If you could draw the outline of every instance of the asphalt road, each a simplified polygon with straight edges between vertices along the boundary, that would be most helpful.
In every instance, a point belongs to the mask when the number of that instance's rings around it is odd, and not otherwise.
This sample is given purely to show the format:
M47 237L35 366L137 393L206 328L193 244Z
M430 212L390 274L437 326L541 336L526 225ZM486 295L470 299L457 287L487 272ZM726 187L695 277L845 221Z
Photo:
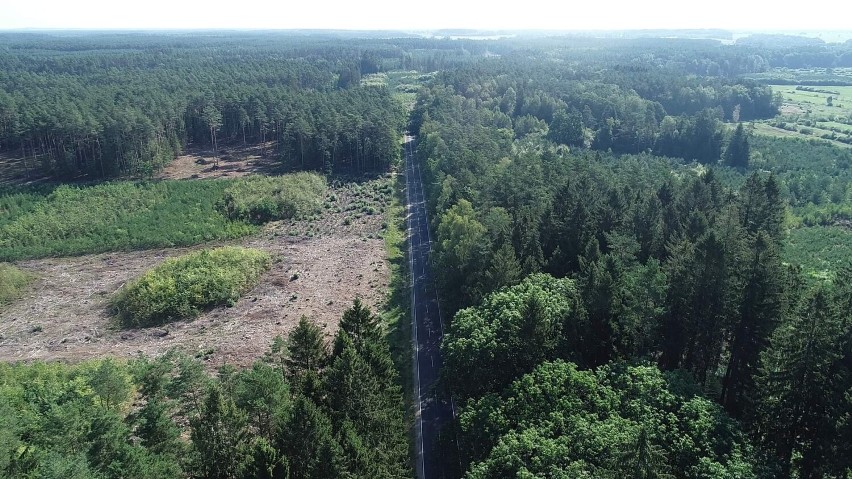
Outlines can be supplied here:
M449 478L451 473L438 448L442 429L454 419L454 405L451 399L437 387L442 363L440 347L444 329L437 294L429 266L431 242L420 168L414 161L414 137L405 135L405 159L408 243L412 284L412 339L414 347L415 419L416 451L416 470L418 479L438 479Z

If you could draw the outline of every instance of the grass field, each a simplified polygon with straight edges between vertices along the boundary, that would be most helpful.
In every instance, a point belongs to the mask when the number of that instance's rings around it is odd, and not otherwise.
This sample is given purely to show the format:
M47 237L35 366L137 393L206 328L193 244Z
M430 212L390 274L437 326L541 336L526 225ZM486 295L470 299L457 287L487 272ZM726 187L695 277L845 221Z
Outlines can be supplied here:
M0 259L5 261L52 256L65 256L123 250L192 245L208 241L240 237L252 233L256 228L242 221L231 221L221 214L216 205L223 197L225 189L231 184L231 180L197 180L199 181L122 182L106 183L93 186L60 186L52 191L16 192L0 196Z
M779 92L783 97L784 103L802 108L808 115L826 118L840 117L848 119L852 113L852 86L807 86L785 85L770 85L774 92ZM830 105L828 100L830 96L832 100Z
M256 224L314 214L321 209L326 188L324 179L316 174L300 173L274 177L255 176L244 178L182 181L172 180L149 182L117 182L88 186L62 186L52 189L46 187L0 191L0 261L5 261L54 256L66 256L113 251L192 245L215 240L231 239L247 235L257 230Z
M805 85L771 84L774 93L782 98L780 114L773 119L756 124L755 133L770 136L825 140L837 146L852 147L852 86L844 85L823 85L815 86ZM826 76L823 82L828 83L832 77ZM818 74L815 72L810 72L811 77Z

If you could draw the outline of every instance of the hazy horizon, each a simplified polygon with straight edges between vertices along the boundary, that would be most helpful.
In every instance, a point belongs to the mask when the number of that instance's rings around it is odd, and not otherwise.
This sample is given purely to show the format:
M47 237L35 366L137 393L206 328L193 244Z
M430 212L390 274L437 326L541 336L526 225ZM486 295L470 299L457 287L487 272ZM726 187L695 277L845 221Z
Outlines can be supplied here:
M847 9L841 1L818 2L806 9L797 7L794 14L787 8L769 8L765 2L744 2L733 0L719 0L697 10L694 4L672 0L653 0L642 2L619 0L603 3L576 5L565 4L553 5L550 1L532 0L509 6L494 4L465 3L436 0L426 4L402 4L385 0L374 0L356 3L333 0L320 0L292 6L265 0L245 0L237 5L216 0L204 2L196 1L151 0L147 2L130 4L104 0L79 0L75 2L56 0L6 0L0 7L0 30L354 30L424 31L446 29L503 30L590 31L719 29L739 31L830 32L852 29L841 13Z

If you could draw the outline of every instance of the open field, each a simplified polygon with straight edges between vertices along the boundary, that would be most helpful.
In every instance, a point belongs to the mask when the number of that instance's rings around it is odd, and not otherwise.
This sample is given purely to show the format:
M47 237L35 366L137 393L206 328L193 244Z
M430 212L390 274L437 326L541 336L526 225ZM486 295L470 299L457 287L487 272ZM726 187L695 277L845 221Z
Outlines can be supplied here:
M811 128L812 132L808 133L807 128L804 133L796 129L789 129L781 128L765 123L754 123L753 133L761 135L785 138L796 138L806 140L815 140L822 141L835 146L843 148L852 148L852 145L835 140L822 138L813 133L820 130Z
M300 316L308 315L332 335L342 313L358 295L372 308L384 301L389 281L389 271L385 251L383 210L390 203L393 179L385 177L366 182L337 184L331 192L336 199L322 214L308 220L268 223L257 236L214 244L232 244L261 249L273 256L273 268L261 277L259 284L232 307L213 308L192 321L182 321L161 327L121 330L109 311L108 302L111 295L124 284L165 259L205 247L211 247L210 243L193 247L110 253L77 257L19 261L17 266L39 278L19 300L0 311L0 360L9 361L42 359L75 361L106 356L128 357L140 353L157 354L175 346L206 359L212 368L227 363L246 365L264 353L275 335L284 335L294 327Z
M826 117L834 117L839 116L848 118L852 111L852 86L818 86L770 85L774 92L780 92L783 96L784 102L798 106L811 115ZM832 97L830 106L827 98Z
M818 139L828 141L838 146L852 146L852 86L823 84L817 86L782 84L772 84L773 93L781 97L780 114L772 120L757 123L755 133L772 136ZM831 77L826 76L825 82Z

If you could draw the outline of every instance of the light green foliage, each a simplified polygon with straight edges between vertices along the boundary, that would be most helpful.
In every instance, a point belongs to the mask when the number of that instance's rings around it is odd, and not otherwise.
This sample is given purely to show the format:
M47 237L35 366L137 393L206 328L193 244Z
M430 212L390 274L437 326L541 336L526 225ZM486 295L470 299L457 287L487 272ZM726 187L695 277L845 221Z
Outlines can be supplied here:
M297 173L278 177L252 176L235 180L224 192L224 198L219 206L226 216L234 220L241 220L254 223L262 223L273 220L299 218L316 213L321 210L323 197L326 190L326 183L323 177L314 173Z
M0 260L8 260L48 256L74 255L119 250L190 245L217 239L235 238L254 232L254 227L240 221L230 222L216 210L215 205L231 181L166 181L151 183L116 182L87 187L61 186L25 208L17 210L0 210ZM15 193L2 199L8 203L31 197L33 193Z
M470 202L463 199L456 204L449 208L440 218L437 229L436 235L439 239L435 248L433 260L445 276L441 284L444 298L455 308L459 305L463 296L474 294L468 286L471 275L479 274L485 266L482 262L484 250L487 246L484 241L487 230L478 220Z
M126 363L110 360L88 362L73 366L57 363L37 363L30 365L0 365L0 472L1 477L114 478L127 477L127 471L132 471L134 478L179 478L179 469L173 457L149 450L130 441L131 430L125 422L123 414L131 400L130 376Z
M7 304L20 296L23 291L36 277L32 274L21 270L10 264L4 263L0 263L0 306Z
M577 295L574 283L571 279L557 279L545 274L537 274L528 277L518 285L495 292L486 297L481 306L464 309L457 313L444 340L442 349L445 356L445 377L453 389L463 397L474 397L490 391L498 390L522 374L531 371L540 361L555 358L562 348L576 340L577 312L572 300Z
M269 268L271 263L270 256L262 251L238 247L223 247L210 250L203 250L167 260L138 279L126 285L114 295L112 303L123 325L127 327L143 327L195 316L204 308L222 305L232 305L258 282L259 275Z
M750 451L735 423L726 417L719 406L704 398L681 392L670 385L668 378L654 366L605 366L596 371L580 371L573 364L559 361L540 365L535 371L514 382L501 396L487 396L470 404L461 415L462 440L470 441L473 463L466 477L477 479L511 477L680 478L692 477L715 478L737 477L744 478L755 477Z

